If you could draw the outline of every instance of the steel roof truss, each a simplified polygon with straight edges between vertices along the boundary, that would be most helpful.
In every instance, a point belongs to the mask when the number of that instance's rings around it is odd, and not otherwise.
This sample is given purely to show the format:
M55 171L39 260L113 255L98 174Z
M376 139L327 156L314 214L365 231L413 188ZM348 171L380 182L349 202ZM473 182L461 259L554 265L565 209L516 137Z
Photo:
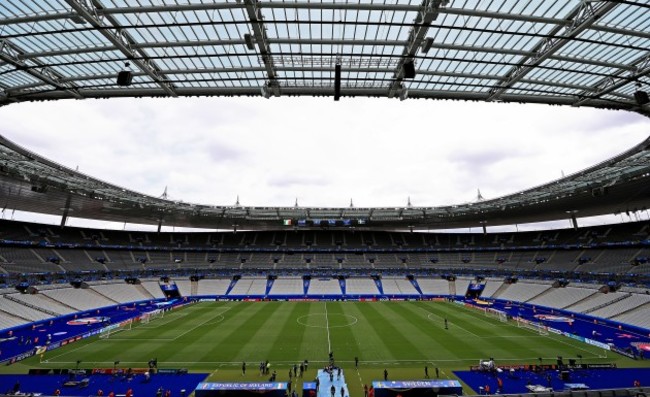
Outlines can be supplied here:
M253 36L258 49L259 49L260 57L267 73L268 80L266 87L274 96L279 96L279 84L277 80L277 74L270 49L268 38L266 32L266 28L258 1L254 0L244 0L245 8L251 23Z
M440 8L447 5L448 0L423 0L423 1L415 19L413 28L409 31L409 35L404 47L402 55L394 73L394 78L389 90L388 98L392 98L398 95L403 87L402 81L404 77L404 64L407 62L413 62L413 59L425 38L431 24L439 15Z
M23 57L24 52L17 48L16 46L5 39L0 39L0 59L12 65L18 70L22 71L41 81L54 87L58 90L63 90L68 92L78 99L85 99L78 91L73 83L61 81L65 77L45 65L43 65L37 60L30 61L38 67L32 67L27 64ZM9 90L5 90L8 98L11 96Z
M130 60L152 79L169 95L175 97L177 96L173 86L169 83L158 67L148 58L144 52L134 47L135 41L122 29L112 17L100 14L95 1L91 0L65 0L67 4L71 6L83 19L98 29L98 32L114 45Z
M601 18L617 6L618 2L601 2L597 3L587 0L583 0L576 10L572 13L571 24L566 26L556 26L536 47L532 56L526 58L518 65L509 71L500 84L491 89L488 101L498 100L500 96L545 60L558 51L581 33L591 27L595 21Z

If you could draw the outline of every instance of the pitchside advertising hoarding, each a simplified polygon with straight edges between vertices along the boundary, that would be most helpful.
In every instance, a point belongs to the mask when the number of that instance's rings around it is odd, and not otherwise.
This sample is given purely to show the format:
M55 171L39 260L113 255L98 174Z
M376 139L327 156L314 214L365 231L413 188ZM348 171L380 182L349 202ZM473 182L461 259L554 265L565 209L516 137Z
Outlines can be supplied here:
M435 397L439 395L462 395L462 387L459 381L455 380L412 380L410 381L373 381L372 386L376 397L395 397L399 396L406 397Z
M262 395L266 397L285 397L287 390L287 382L203 382L198 384L194 392L196 397L258 397Z

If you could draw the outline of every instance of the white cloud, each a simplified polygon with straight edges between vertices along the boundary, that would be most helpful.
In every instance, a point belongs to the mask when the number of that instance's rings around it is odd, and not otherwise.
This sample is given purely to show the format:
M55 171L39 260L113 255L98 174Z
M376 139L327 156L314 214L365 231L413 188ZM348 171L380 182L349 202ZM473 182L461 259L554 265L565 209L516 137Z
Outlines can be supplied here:
M181 99L116 99L17 104L0 109L0 133L31 150L57 162L112 183L155 196L160 195L167 185L169 195L176 200L218 205L233 204L238 194L242 205L291 206L297 197L302 206L347 206L352 198L356 206L405 206L408 196L416 206L433 206L473 201L479 188L485 198L493 198L545 183L611 157L646 139L648 120L631 113L551 106L438 101L343 98L339 103L327 98L186 98Z

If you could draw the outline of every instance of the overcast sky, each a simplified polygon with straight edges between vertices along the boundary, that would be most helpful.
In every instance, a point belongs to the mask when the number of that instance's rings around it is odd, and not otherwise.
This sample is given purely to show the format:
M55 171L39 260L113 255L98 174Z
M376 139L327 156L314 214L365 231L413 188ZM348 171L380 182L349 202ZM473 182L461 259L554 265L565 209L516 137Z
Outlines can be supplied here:
M109 182L154 196L160 196L166 188L170 199L205 204L232 205L238 197L243 206L293 206L297 198L300 206L346 207L352 199L356 207L405 206L409 197L413 206L436 206L476 201L477 189L488 199L516 192L578 171L615 155L640 142L648 136L649 120L634 113L541 105L498 104L449 101L343 98L338 103L329 98L186 98L182 99L124 99L46 102L17 104L0 108L0 134L17 143L56 162Z

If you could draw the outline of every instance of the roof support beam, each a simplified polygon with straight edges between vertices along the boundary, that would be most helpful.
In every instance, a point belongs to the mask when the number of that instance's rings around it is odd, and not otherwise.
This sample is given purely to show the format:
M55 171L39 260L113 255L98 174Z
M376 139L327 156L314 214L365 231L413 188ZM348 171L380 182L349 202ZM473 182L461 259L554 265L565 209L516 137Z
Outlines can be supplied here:
M425 76L440 77L464 78L499 81L501 77L497 75L436 71L423 70L418 73ZM255 67L206 68L193 72L193 74L233 73L252 72L264 72L266 69L262 66ZM587 86L549 81L529 79L522 79L522 82L533 84L591 92L592 88ZM279 66L275 70L285 72L331 72L331 68L326 66L294 66ZM356 67L346 70L356 73L391 73L395 69L389 68ZM102 74L100 75L61 79L64 81L73 81L78 82L113 78L113 74ZM169 76L178 75L183 75L187 73L187 69L168 69L165 74ZM17 91L37 87L33 84L14 87ZM144 73L135 71L134 76L138 76Z
M421 5L400 4L358 3L326 2L308 2L304 1L294 2L258 2L258 6L262 8L285 9L343 10L380 11L389 11L412 12L421 10ZM169 4L158 6L148 6L107 8L101 11L104 14L156 13L161 12L177 12L240 8L237 3L196 3L192 4ZM442 12L454 15L485 17L500 19L514 20L545 24L558 24L566 21L561 19L540 17L526 15L457 8L449 8Z
M265 87L268 93L276 96L280 96L279 85L277 81L277 75L269 45L269 41L266 32L266 28L263 19L264 19L259 6L261 4L256 0L244 0L245 8L252 26L254 39L260 54L267 73L268 81Z
M635 60L631 65L634 70L624 77L625 70L621 70L604 79L599 82L590 90L586 90L578 95L578 100L573 103L573 106L579 106L592 99L599 99L601 96L609 94L625 85L637 82L641 78L650 75L650 54L647 54ZM646 109L649 105L645 105L643 115L649 115L650 111Z
M57 90L62 90L67 92L77 99L85 99L78 91L77 88L73 83L61 81L64 77L49 67L36 60L31 61L36 67L27 64L23 57L24 52L12 43L5 39L0 39L0 60L12 65L18 70L22 71L43 82L52 86ZM5 90L8 99L10 97L11 91Z
M394 73L393 81L390 86L388 97L391 98L397 96L403 88L402 82L405 74L404 65L408 62L413 62L413 59L426 35L432 22L438 17L440 9L448 3L448 0L423 0L414 23L413 28L409 31L409 36L404 46L402 56Z
M66 3L82 18L93 26L101 34L124 54L126 58L130 60L139 68L152 79L170 96L176 97L177 95L172 85L167 80L158 67L149 59L144 51L134 48L135 40L126 32L122 30L116 20L112 17L98 14L98 10L103 8L96 5L97 0L66 0Z
M285 38L275 39L270 39L266 40L270 44L328 45L379 45L392 46L403 45L403 41L391 40L311 39L304 38L298 39ZM231 39L229 40L207 40L203 41L189 40L170 42L151 42L132 44L133 49L165 48L211 46L221 46L244 45L245 39ZM464 51L530 57L534 56L534 52L504 48L495 48L484 46L472 46L451 44L433 43L431 49ZM23 59L31 59L43 57L50 57L91 53L115 51L119 49L114 46L101 46L85 48L61 49L43 52L33 52L21 55ZM593 59L572 57L556 55L552 55L547 59L581 64L608 67L612 67L623 70L634 71L635 67L627 65L601 61Z
M616 7L620 3L614 2L601 2L595 3L587 0L583 0L579 6L572 12L568 19L573 22L567 26L557 26L549 32L548 37L543 39L533 50L534 55L523 59L520 64L510 70L501 82L490 90L488 101L492 101L496 100L510 88L536 67L551 56L584 31L588 29L599 19Z
M304 2L278 3L259 3L259 7L273 9L335 9L355 11L396 11L409 12L418 11L421 6L408 4L344 3L308 3ZM126 7L104 8L97 11L98 15L124 15L141 13L207 11L214 10L240 8L240 4L232 3L200 3L196 4L173 4L132 7ZM440 11L444 14L526 22L560 26L571 25L571 20L543 17L528 15L458 8L446 8ZM79 15L71 11L44 15L34 15L0 19L1 25L7 25L75 18ZM589 28L592 30L650 39L650 32L638 30L624 29L596 24Z

